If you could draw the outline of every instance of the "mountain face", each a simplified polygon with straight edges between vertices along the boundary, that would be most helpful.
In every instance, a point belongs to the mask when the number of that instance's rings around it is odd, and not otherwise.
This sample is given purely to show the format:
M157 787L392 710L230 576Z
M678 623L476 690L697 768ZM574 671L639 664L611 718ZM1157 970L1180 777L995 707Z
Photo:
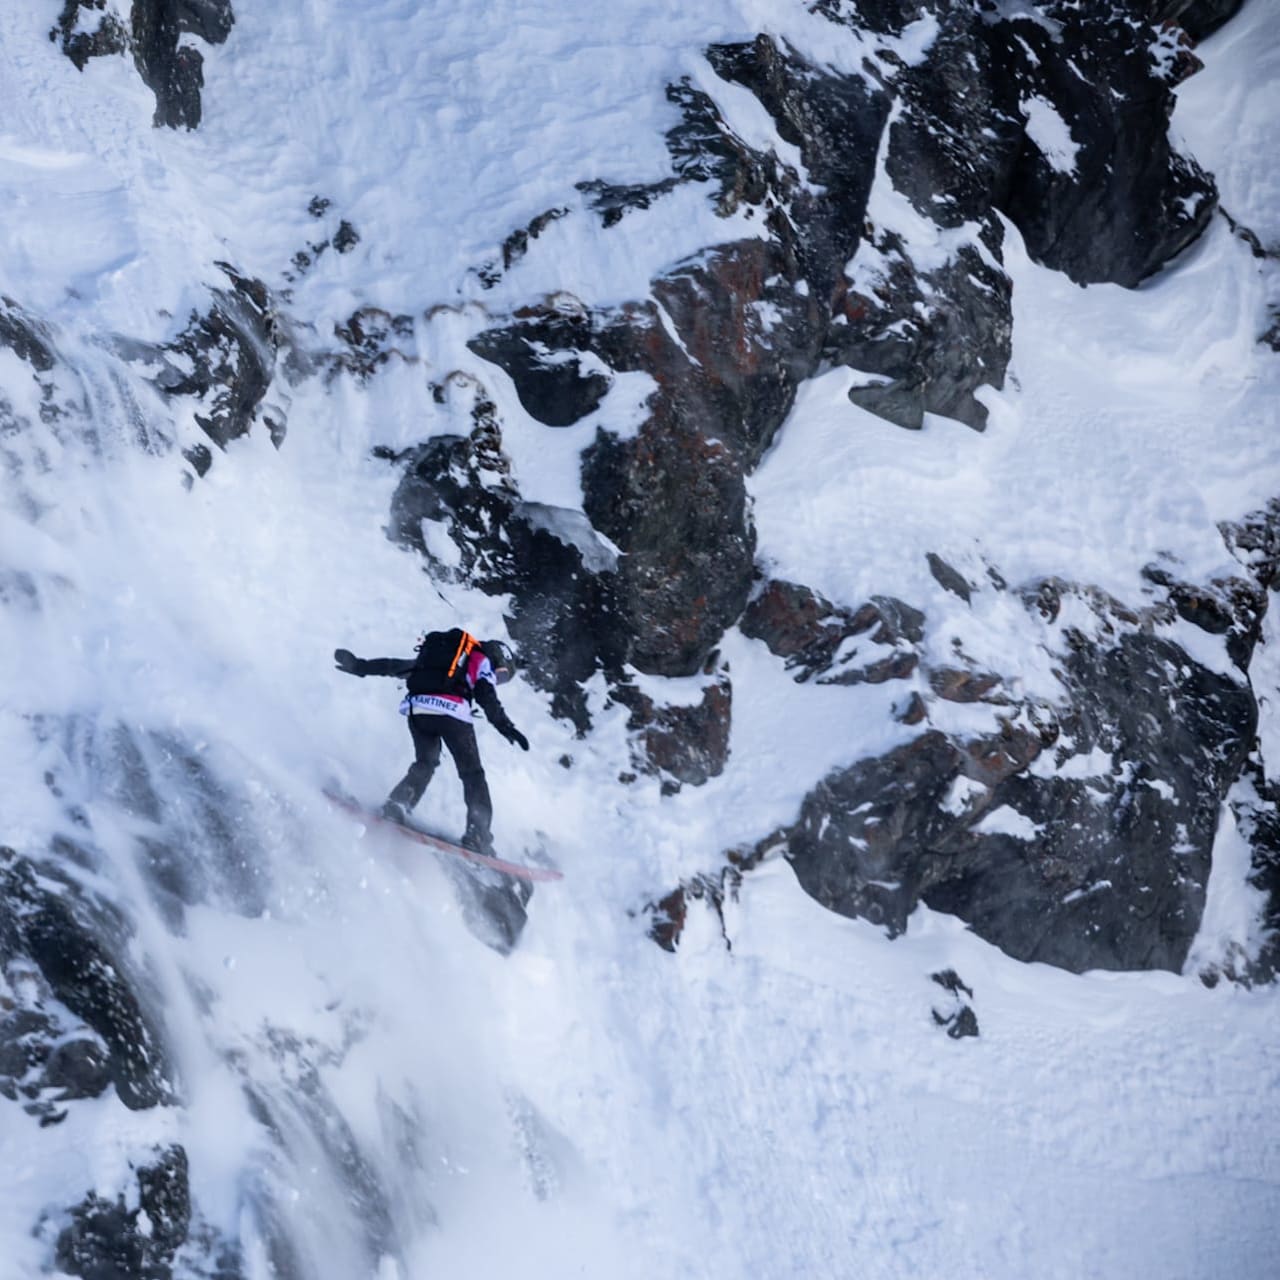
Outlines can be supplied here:
M458 1172L502 1130L529 1203L556 1205L604 1275L676 1263L704 1275L846 1273L814 1207L747 1229L722 1268L688 1243L732 1201L772 1205L769 1189L719 1175L724 1153L690 1158L702 1206L669 1235L657 1159L603 1210L583 1174L670 1140L661 1101L690 1070L687 1121L725 1072L746 1090L740 1156L778 1159L761 1101L812 1040L823 996L795 998L793 952L884 965L884 991L911 991L930 1040L899 1037L912 1057L978 1036L983 1000L955 965L1016 991L1032 961L1067 972L1037 979L1085 1026L1092 1000L1141 1028L1144 986L1108 996L1093 970L1193 987L1265 987L1279 962L1280 812L1272 592L1280 588L1280 473L1274 448L1279 238L1256 144L1276 61L1243 62L1276 24L1239 0L831 0L718 4L705 15L649 0L603 19L429 6L264 7L224 0L69 0L42 19L0 22L10 69L10 249L0 279L0 441L4 493L0 615L14 664L0 741L15 798L0 835L0 1088L36 1158L4 1223L21 1275L285 1277L482 1273ZM500 840L564 863L572 908L531 900L532 959L471 953L465 908L410 913L403 849L353 853L350 818L325 810L319 787L337 772L372 799L398 778L405 735L328 666L334 645L405 654L415 631L459 623L511 638L522 659L513 713L536 743L531 774L494 762ZM768 975L752 1035L713 1001L658 1017L681 965L744 957ZM934 1187L888 1196L866 1274L910 1274L888 1219L935 1210ZM486 1077L469 1122L455 1055L498 1062L515 1047L554 1079ZM846 1160L847 1129L794 1157L872 1179L889 1166ZM1051 1274L1035 1242L965 1274ZM1109 1240L1098 1274L1134 1274L1158 1260ZM1215 106L1237 64L1272 77ZM588 976L539 1004L549 970L581 966ZM486 1204L515 1176L482 1155ZM775 907L783 867L812 902ZM1242 1247L1231 1274L1266 1275L1267 1259ZM542 1015L581 1062L562 1069ZM690 1048L687 1012L718 1028ZM467 1000L511 1024L508 1046ZM1020 1076L1016 1053L978 1081ZM1267 1098L1249 1085L1230 1124ZM565 1235L528 1219L531 1241ZM805 1086L821 1116L837 1099ZM615 931L635 950L595 949Z

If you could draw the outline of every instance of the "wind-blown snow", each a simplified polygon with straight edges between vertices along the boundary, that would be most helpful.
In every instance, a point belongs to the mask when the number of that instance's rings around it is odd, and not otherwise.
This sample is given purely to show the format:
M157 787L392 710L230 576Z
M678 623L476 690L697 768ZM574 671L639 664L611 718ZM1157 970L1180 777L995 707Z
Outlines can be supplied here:
M102 438L95 447L72 418L5 440L19 462L1 478L0 566L37 583L39 606L0 609L0 755L6 778L3 842L36 853L83 807L103 865L85 876L138 919L137 949L160 984L186 1105L131 1114L110 1094L51 1128L0 1102L0 1278L25 1280L49 1260L35 1221L96 1188L110 1198L157 1142L185 1144L199 1213L244 1246L248 1280L269 1275L258 1205L284 1204L307 1276L362 1276L364 1215L307 1106L326 1097L388 1199L399 1258L381 1261L378 1280L433 1276L974 1277L1275 1276L1280 1195L1274 990L1204 989L1195 975L1073 975L1009 960L949 919L920 909L899 941L821 910L776 860L755 871L722 916L696 902L676 956L644 938L643 903L787 821L825 771L907 740L887 686L798 686L759 642L725 637L734 683L732 758L723 776L669 798L647 783L624 789L626 712L592 691L598 730L582 743L525 682L505 686L504 703L534 745L524 756L481 726L500 849L514 857L545 847L567 878L538 890L520 949L503 960L466 932L441 867L327 806L318 789L334 773L371 801L397 780L410 755L395 684L335 673L330 651L404 655L424 627L455 624L502 635L504 600L433 582L383 534L397 474L370 453L452 429L426 384L455 370L483 378L499 406L523 497L550 507L577 507L576 453L596 429L633 430L646 386L615 387L595 423L551 435L524 415L507 380L464 348L486 314L564 288L591 305L634 299L654 273L689 251L754 231L746 220L720 220L693 186L607 232L583 207L577 181L649 182L667 175L665 83L689 73L758 141L769 124L706 75L702 47L766 30L853 74L867 43L781 0L426 3L241 0L231 39L206 53L205 123L194 135L150 128L152 103L126 59L97 59L79 74L46 38L54 15L16 4L0 9L0 289L48 320ZM847 370L811 381L751 485L764 563L850 606L882 592L928 607L933 644L963 625L966 652L1050 687L1052 659L1014 629L1009 601L980 589L967 622L953 616L924 559L933 550L980 583L988 562L1012 583L1056 573L1136 598L1143 565L1165 552L1193 582L1231 565L1215 526L1280 492L1277 357L1256 346L1270 286L1221 220L1171 269L1136 291L1076 285L1029 262L1010 227L1006 257L1015 281L1014 376L988 403L985 435L938 417L910 434L849 405ZM99 337L171 338L228 261L273 285L318 228L306 205L318 193L361 233L352 254L325 253L295 284L289 312L312 323L317 347L363 302L415 316L414 358L368 385L300 383L279 452L260 431L234 443L188 491L174 453L136 449L137 420L188 444L199 437L136 378L122 389ZM151 902L127 816L92 739L118 726L173 738L206 765L239 823L233 863L190 845L213 888L175 931ZM1184 89L1175 123L1220 182L1226 207L1274 243L1280 181L1269 118L1280 62L1262 4L1203 46L1207 70ZM1224 827L1199 957L1249 942L1240 838ZM559 205L571 208L488 293L475 276L512 230ZM934 1022L953 998L929 977L951 967L971 989L982 1036L953 1042ZM27 366L0 350L0 389L39 425ZM463 822L457 782L443 769L424 807L448 831ZM245 1080L287 1121L273 1137L245 1098ZM194 792L173 773L163 817L178 822ZM547 510L545 526L583 546L579 522ZM933 32L917 25L901 41L915 57Z

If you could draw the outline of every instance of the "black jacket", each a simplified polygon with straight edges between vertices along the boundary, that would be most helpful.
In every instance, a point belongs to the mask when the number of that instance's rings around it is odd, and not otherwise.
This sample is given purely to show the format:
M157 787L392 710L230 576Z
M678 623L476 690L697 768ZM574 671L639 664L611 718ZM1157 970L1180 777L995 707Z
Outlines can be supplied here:
M477 676L468 671L450 681L443 669L431 661L423 662L423 655L431 652L431 640L448 637L447 647L453 648L463 633L456 631L448 633L431 633L424 641L417 656L410 658L389 658L361 659L345 650L336 650L334 657L340 669L357 676L385 676L407 680L409 694L442 694L461 697L479 704L490 723L507 738L514 734L516 729L500 703L494 682L489 678ZM477 673L481 664L477 659L484 657L476 648L471 659Z

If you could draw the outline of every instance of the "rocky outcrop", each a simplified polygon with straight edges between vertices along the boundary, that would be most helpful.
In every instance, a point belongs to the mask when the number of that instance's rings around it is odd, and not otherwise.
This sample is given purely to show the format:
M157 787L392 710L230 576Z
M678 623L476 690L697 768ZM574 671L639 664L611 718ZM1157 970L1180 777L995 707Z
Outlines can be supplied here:
M130 930L122 916L101 900L91 900L49 865L40 868L7 848L0 851L0 962L12 990L29 989L29 1001L19 1006L29 1015L10 1028L9 1042L24 1056L27 1073L18 1078L43 1098L47 1087L87 1096L100 1091L104 1072L127 1107L141 1109L174 1100L176 1078L159 1032L136 993L141 982L123 960ZM75 1034L81 1045L61 1061L48 1040L36 1045L32 1037L39 1029L30 1015L39 1011L41 993L47 993L84 1028ZM97 1063L99 1045L105 1047L106 1066Z
M620 668L622 643L614 600L616 555L580 513L522 501L502 445L502 427L495 407L482 386L458 375L433 388L437 401L471 424L467 435L441 435L410 451L385 455L403 474L393 498L388 537L421 553L433 577L442 582L465 580L495 594L511 594L510 634L520 648L523 674L535 684L551 692L553 714L565 717L584 731L589 726L584 685L601 664L610 671Z
M953 969L930 974L931 979L951 997L949 1001L944 1001L944 1009L939 1009L935 1003L931 1010L934 1024L945 1029L948 1036L953 1039L976 1037L980 1034L977 1017L971 1004L965 1001L973 1001L974 994Z
M962 660L943 666L925 660L913 677L920 735L882 757L857 762L828 776L805 799L796 823L781 834L800 883L825 906L902 931L917 902L956 914L1012 955L1070 968L1181 968L1199 924L1220 809L1255 746L1256 702L1245 676L1267 601L1256 577L1243 575L1195 588L1154 567L1147 575L1160 599L1135 611L1096 591L1049 579L1019 592L1042 648L1055 655L1059 695L1051 702L1016 696L1001 677ZM753 629L806 680L853 634L849 619L800 589L773 584L759 599L772 602L772 616L759 609ZM966 739L929 726L933 707L946 700L990 706L995 731ZM1218 638L1229 669L1206 667L1177 642L1184 623ZM1232 534L1253 544L1252 568L1264 582L1275 566L1255 549L1275 532L1255 521Z
M1143 5L1115 5L1108 21L1072 3L1043 3L1037 15L989 27L998 79L999 114L1005 122L1016 122L1018 139L997 205L1017 224L1032 256L1081 283L1108 281L1132 287L1197 238L1217 205L1213 181L1190 159L1173 150L1167 131L1175 84L1200 66L1174 32L1158 32L1141 18Z
M168 343L158 347L128 342L119 344L122 354L162 365L154 384L169 401L194 400L200 407L193 412L194 422L214 446L224 450L229 442L246 434L260 418L278 448L286 433L286 415L281 407L264 402L275 376L279 357L290 355L274 297L261 281L244 275L225 262L218 265L230 281L231 289L211 289L212 303L204 314L193 311L184 330ZM183 453L198 475L206 474L214 458L207 445L194 444Z
M366 306L355 311L346 322L335 326L334 334L344 346L331 358L330 373L345 372L361 383L366 383L389 362L417 363L412 353L414 330L413 317L406 314L393 314L381 308Z
M129 52L142 80L156 97L154 125L192 130L199 126L202 110L203 56L195 46L181 42L184 35L195 35L211 45L225 42L235 22L230 0L132 0L128 20L105 8L103 0L66 0L50 36L80 71L91 58Z
M8 964L4 983L10 993L0 997L0 1096L22 1104L25 1113L37 1117L42 1127L60 1123L68 1115L65 1104L101 1095L111 1084L109 1052L101 1037L54 1001L37 970L25 968L20 957Z
M51 340L44 327L38 320L26 314L16 301L6 296L0 296L0 345L9 349L39 373L47 373L53 369L57 359Z
M805 586L773 580L763 585L745 610L739 625L744 635L764 641L801 683L812 678L819 684L879 683L908 678L919 666L918 643L923 639L924 615L909 605L890 597L877 597L854 612L839 608Z
M1154 10L1152 16L1155 21L1175 21L1195 40L1201 40L1231 19L1243 6L1244 0L1150 0Z
M563 296L520 309L470 340L471 350L506 371L528 416L552 429L589 420L622 373L644 372L657 384L637 434L625 440L602 430L582 458L584 510L592 525L624 553L613 576L607 646L645 674L693 675L749 601L755 547L744 483L790 410L797 386L823 365L840 364L859 371L851 400L904 426L920 427L926 413L947 414L979 428L986 422L980 387L1001 385L1010 350L1010 284L1002 266L1001 212L1015 220L1035 255L1080 279L1136 283L1196 236L1213 208L1213 184L1169 147L1166 126L1173 82L1193 65L1174 42L1162 60L1157 27L1134 5L1102 14L1066 4L1004 14L965 5L869 3L817 5L828 18L889 39L926 14L937 30L921 57L908 63L886 44L858 75L838 75L770 36L708 48L707 61L724 82L754 95L791 157L744 141L712 93L685 80L667 89L682 118L666 137L672 172L647 184L582 183L579 189L607 228L641 217L681 184L702 183L717 212L755 218L759 237L717 246L653 280L649 299L599 312ZM548 220L574 215L557 208L516 239L503 263L529 251Z
M70 1213L70 1223L59 1232L54 1251L58 1271L87 1280L114 1280L129 1277L138 1280L170 1280L175 1254L186 1243L192 1217L186 1150L176 1144L157 1151L155 1162L138 1166L129 1198L122 1194L110 1201L92 1190ZM220 1269L220 1274L229 1280L233 1272Z
M722 772L728 759L732 703L732 688L727 664L718 666L712 657L702 675L707 678L698 700L661 704L623 675L610 686L613 700L629 708L628 729L632 735L635 768L662 778L663 794L673 794L684 784L701 785Z

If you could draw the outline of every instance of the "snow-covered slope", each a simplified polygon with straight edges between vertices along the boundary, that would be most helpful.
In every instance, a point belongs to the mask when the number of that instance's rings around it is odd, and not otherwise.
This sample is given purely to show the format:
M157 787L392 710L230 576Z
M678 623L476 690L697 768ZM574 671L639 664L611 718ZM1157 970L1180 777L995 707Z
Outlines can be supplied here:
M259 1277L634 1276L1272 1277L1280 1267L1274 988L1199 980L1258 952L1262 901L1241 816L1222 805L1202 924L1185 973L1068 973L1012 959L944 913L917 905L903 937L820 908L780 856L721 882L724 850L767 844L825 776L914 741L897 683L801 684L764 643L730 627L701 675L630 672L632 686L664 707L701 707L727 662L733 689L727 763L702 786L638 779L630 712L600 671L585 681L586 735L527 680L504 688L504 704L534 745L525 756L479 725L504 853L554 859L566 879L536 891L519 947L504 957L475 938L441 863L329 806L320 789L333 777L373 802L399 777L410 753L392 682L352 681L332 670L333 647L400 655L430 626L507 634L513 598L436 571L463 558L444 523L421 532L432 561L387 537L407 449L470 428L488 396L519 496L558 536L608 563L615 550L586 523L580 456L598 435L634 439L656 386L649 371L618 371L600 407L557 431L531 417L514 379L467 344L549 293L601 311L648 298L654 277L705 249L767 235L751 204L717 211L708 182L681 183L607 227L583 182L643 188L670 173L677 82L714 97L742 142L792 168L798 191L821 186L759 98L712 71L703 50L761 34L836 75L917 66L938 32L928 15L880 37L785 0L629 0L620 6L243 0L224 43L183 37L204 53L203 119L195 132L152 128L153 97L124 56L73 66L48 37L57 5L7 5L0 14L0 461L0 755L5 775L0 1064L0 1273ZM981 387L985 433L932 413L911 433L849 402L850 368L816 369L746 484L763 575L806 585L845 609L889 595L923 610L922 671L956 660L1007 676L1026 705L1060 697L1054 644L993 581L1063 580L1141 604L1157 559L1197 585L1241 570L1219 531L1280 495L1279 360L1259 339L1278 304L1275 266L1217 216L1197 243L1138 289L1078 284L1032 261L1013 222L1004 223L1003 267L1013 282L1012 356L1004 389ZM1181 87L1173 129L1218 182L1223 208L1264 247L1280 244L1272 115L1280 74L1275 15L1256 0L1198 50L1206 69ZM211 349L266 371L245 435L200 425L236 407L172 391ZM1277 624L1272 610L1253 667L1263 781L1277 782ZM181 344L218 291L261 343ZM1174 618L1168 633L1197 664L1245 686L1218 637ZM945 699L929 709L938 731L980 737L1003 708ZM652 945L653 902L678 884L691 885L675 952ZM882 162L867 206L881 227L912 221ZM447 831L462 827L459 788L443 770L423 807ZM1034 843L1035 823L1007 805L982 819L986 832ZM933 552L977 586L963 611L926 557ZM1064 166L1058 122L1039 104L1027 116ZM913 223L918 256L952 249ZM366 327L386 334L364 348L349 327L361 307Z

